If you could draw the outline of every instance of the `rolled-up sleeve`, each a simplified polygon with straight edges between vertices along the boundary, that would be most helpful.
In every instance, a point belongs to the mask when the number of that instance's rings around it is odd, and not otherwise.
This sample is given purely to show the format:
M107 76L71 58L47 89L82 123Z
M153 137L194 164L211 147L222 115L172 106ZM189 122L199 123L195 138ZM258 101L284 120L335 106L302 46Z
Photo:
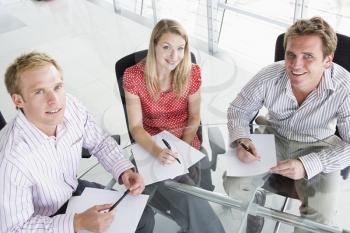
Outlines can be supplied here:
M105 169L117 180L119 180L120 175L125 171L129 169L134 168L133 164L126 158L124 156L116 141L106 132L100 127L96 123L93 118L91 114L86 111L85 112L86 119L85 119L83 147L87 148L90 153L94 155Z
M302 161L307 174L308 180L321 172L330 173L342 169L350 165L350 107L350 95L347 95L338 110L337 127L342 141L335 145L331 145L327 148L317 153L312 153L299 158Z
M260 75L259 73L251 80L247 84L238 95L231 103L228 109L227 114L229 135L230 137L230 143L240 138L249 138L249 124L255 115L263 105L263 85L259 82Z

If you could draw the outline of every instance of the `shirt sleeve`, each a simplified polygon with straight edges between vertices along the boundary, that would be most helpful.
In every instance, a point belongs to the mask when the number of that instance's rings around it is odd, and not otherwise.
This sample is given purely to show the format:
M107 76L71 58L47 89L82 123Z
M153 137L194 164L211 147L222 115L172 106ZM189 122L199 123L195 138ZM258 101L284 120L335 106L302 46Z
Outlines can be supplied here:
M76 101L75 102L73 108L79 111L77 115L82 116L83 132L83 147L87 149L92 154L95 156L107 172L111 173L113 177L117 180L119 180L120 175L125 171L134 167L128 159L124 157L120 148L116 141L105 131L100 127L98 126L93 117L86 109L83 105Z
M259 79L266 74L264 74L264 69L257 74L248 82L237 96L231 103L229 107L227 112L228 128L229 132L230 142L233 142L240 138L249 138L249 124L250 122L263 105L264 97L264 83Z
M200 67L196 64L192 64L191 75L191 80L189 90L189 95L191 95L197 92L201 85L201 72Z
M135 65L126 69L123 76L123 88L127 91L135 95L138 95L139 93L139 89L138 87L140 86L138 82L139 79L140 81L140 76L144 77L143 76L143 70L138 69L137 67L138 64Z
M338 116L337 122L337 126L339 131L340 136L342 140L338 143L329 147L328 148L317 153L313 153L303 156L299 158L302 162L306 171L308 179L309 179L320 173L320 172L329 173L342 169L350 165L350 133L350 95L348 94L344 100L342 104L338 110L337 116Z
M9 233L19 232L36 233L45 233L49 232L56 233L73 233L74 231L73 226L74 214L65 214L52 217L37 215L34 216L34 211L33 202L34 198L32 192L31 184L24 172L19 169L13 164L7 161L2 161L0 169L0 189L2 190L0 193L0 232Z

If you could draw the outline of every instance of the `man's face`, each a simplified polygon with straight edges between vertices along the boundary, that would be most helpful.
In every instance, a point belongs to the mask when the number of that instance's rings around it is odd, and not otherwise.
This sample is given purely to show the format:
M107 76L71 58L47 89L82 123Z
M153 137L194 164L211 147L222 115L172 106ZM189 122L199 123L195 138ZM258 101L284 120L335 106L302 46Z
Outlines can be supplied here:
M50 64L39 68L25 71L20 75L20 84L21 94L15 94L11 96L15 104L18 108L22 108L26 118L42 131L49 136L55 135L56 128L63 120L66 102L66 100L61 73L57 70L55 66Z
M327 69L331 64L334 55L329 55L324 57L322 49L322 41L320 37L316 35L305 35L303 36L298 36L292 37L287 40L286 52L285 57L285 66L290 80L293 88L302 91L310 91L317 87L323 75L325 69Z

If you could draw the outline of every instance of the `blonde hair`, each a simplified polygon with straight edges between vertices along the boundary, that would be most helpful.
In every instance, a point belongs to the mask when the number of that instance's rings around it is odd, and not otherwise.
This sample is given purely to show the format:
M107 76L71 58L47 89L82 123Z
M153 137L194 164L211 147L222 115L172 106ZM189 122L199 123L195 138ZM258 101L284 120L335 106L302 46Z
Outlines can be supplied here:
M309 20L305 19L302 19L295 22L287 31L284 38L284 48L286 49L288 39L295 36L312 35L317 35L321 38L322 42L322 46L323 56L325 57L334 53L336 49L337 43L337 35L333 29L325 20L320 17L313 17Z
M15 61L11 64L10 64L5 73L5 84L8 92L11 96L14 94L21 94L20 75L25 71L43 67L50 64L55 66L57 70L61 73L61 69L57 62L46 54L37 52L29 52L31 53L24 54L15 59Z
M186 89L190 75L191 69L191 63L189 47L188 39L188 35L184 29L177 21L168 19L162 19L157 23L152 32L150 40L149 47L145 63L145 79L147 87L149 91L153 98L155 98L159 95L160 91L159 82L157 78L156 61L156 55L155 48L160 39L162 35L169 32L181 36L185 40L184 55L182 60L172 72L173 80L173 84L174 90L178 97L182 96Z

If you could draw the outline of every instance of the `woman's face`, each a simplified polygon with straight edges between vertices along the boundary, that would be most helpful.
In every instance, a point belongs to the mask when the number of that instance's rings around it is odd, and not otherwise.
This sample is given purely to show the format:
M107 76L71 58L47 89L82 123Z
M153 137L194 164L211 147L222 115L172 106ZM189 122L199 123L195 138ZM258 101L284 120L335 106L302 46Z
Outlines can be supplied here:
M176 34L168 32L161 36L156 46L155 51L156 55L157 69L163 69L169 71L170 71L174 70L179 63L180 63L184 56L184 52L186 43L184 39L184 38L177 34Z

